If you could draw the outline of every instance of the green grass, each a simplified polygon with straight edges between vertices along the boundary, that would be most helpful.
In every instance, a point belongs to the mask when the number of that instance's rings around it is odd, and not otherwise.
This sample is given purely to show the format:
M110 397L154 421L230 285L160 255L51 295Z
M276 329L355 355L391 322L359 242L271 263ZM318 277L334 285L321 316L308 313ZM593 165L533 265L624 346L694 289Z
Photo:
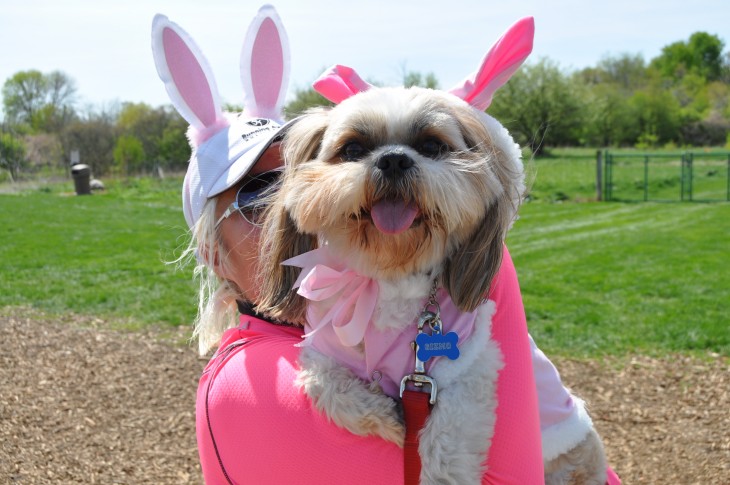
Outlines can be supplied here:
M533 161L538 173L532 188L532 201L522 206L521 217L507 239L520 278L530 330L542 348L552 354L587 356L604 354L625 355L634 353L713 352L730 356L730 203L607 203L585 202L595 197L595 150L556 150L551 157ZM50 185L13 195L0 195L0 307L28 305L52 314L72 312L98 316L121 324L139 326L154 324L188 325L194 316L196 294L189 267L179 272L164 262L176 259L187 229L180 208L179 177L160 182L152 179L107 181L108 192L85 197L71 197L72 183Z
M537 158L529 158L529 154L524 155L524 161L531 200L539 202L587 201L596 200L596 190L595 186L596 174L596 149L552 149L547 155Z
M623 203L539 204L531 203L522 207L520 219L508 237L508 244L519 274L530 329L540 346L552 352L574 355L594 355L598 353L663 353L678 351L708 351L730 355L730 228L730 204L658 203L627 204Z
M180 179L160 181L146 180L112 183L106 193L80 197L69 195L64 184L15 195L0 195L1 244L0 249L0 306L28 305L50 313L75 312L107 317L124 324L139 325L154 323L187 324L193 318L195 303L190 271L177 271L165 262L175 259L184 240L182 236L187 228L180 209L179 196Z

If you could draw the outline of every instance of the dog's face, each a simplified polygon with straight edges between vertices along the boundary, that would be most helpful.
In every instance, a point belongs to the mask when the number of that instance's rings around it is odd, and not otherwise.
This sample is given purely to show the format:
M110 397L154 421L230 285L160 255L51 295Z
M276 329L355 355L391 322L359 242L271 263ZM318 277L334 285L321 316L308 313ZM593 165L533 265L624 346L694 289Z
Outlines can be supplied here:
M285 141L286 171L281 191L270 215L276 222L265 231L265 236L281 238L283 233L290 234L285 244L303 247L300 237L305 237L309 242L324 241L356 271L377 278L393 279L414 273L437 272L456 303L466 309L475 307L481 299L499 265L504 235L513 218L522 193L522 174L519 150L501 125L449 93L419 88L376 88L356 95L332 109L313 112L292 127ZM467 297L464 290L472 284L476 293ZM284 259L293 254L289 251L274 259Z

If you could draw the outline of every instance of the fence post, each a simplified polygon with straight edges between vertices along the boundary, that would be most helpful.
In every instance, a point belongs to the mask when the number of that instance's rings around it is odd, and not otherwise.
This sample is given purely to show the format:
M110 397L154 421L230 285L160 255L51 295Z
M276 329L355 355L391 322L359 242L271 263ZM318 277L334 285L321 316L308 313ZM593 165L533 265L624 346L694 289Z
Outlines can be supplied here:
M613 189L611 185L613 182L613 156L607 149L603 156L606 159L605 162L606 163L605 168L603 175L604 184L603 191L603 198L607 203L613 199Z
M680 178L680 201L684 201L685 185L685 181L686 177L685 172L686 171L685 167L686 163L685 155L684 151L681 156L681 160L680 165L681 169Z
M694 185L694 155L691 151L687 155L687 168L689 171L689 201L692 202L692 185Z
M649 163L649 157L647 154L644 159L644 202L648 201L648 181L649 169L648 171Z
M602 179L602 172L603 154L602 150L598 150L596 154L596 193L597 201L602 201L603 199L602 190L603 192ZM729 162L730 164L730 157Z

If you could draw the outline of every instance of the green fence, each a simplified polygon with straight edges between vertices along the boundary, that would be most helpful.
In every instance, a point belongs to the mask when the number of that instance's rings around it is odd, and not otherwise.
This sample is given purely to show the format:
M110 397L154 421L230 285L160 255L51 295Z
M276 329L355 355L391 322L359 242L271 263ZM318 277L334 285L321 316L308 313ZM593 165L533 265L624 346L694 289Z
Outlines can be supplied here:
M599 183L603 190L601 198L607 201L730 201L730 153L706 152L686 152L678 154L655 154L615 153L607 150L598 153L597 163Z

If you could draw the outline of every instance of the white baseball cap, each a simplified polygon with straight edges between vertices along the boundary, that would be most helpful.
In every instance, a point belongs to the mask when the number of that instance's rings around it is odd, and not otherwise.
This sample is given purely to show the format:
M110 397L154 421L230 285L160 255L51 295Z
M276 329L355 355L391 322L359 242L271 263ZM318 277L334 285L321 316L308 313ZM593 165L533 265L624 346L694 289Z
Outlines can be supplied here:
M240 115L231 121L230 125L217 133L199 146L189 164L183 184L182 192L183 210L188 227L192 228L199 218L207 199L216 196L233 186L251 170L259 159L273 143L280 141L293 121L282 126L276 121L264 118L250 118Z
M287 90L290 67L288 39L280 19L272 5L262 6L248 28L241 53L240 72L244 98L244 110L239 114L224 112L213 75L205 57L188 33L163 15L155 16L152 26L152 50L158 74L163 82L174 107L191 124L188 132L192 153L182 190L183 210L188 227L193 228L200 216L207 199L217 195L234 185L247 174L267 149L282 136L288 125L282 121L282 109Z

